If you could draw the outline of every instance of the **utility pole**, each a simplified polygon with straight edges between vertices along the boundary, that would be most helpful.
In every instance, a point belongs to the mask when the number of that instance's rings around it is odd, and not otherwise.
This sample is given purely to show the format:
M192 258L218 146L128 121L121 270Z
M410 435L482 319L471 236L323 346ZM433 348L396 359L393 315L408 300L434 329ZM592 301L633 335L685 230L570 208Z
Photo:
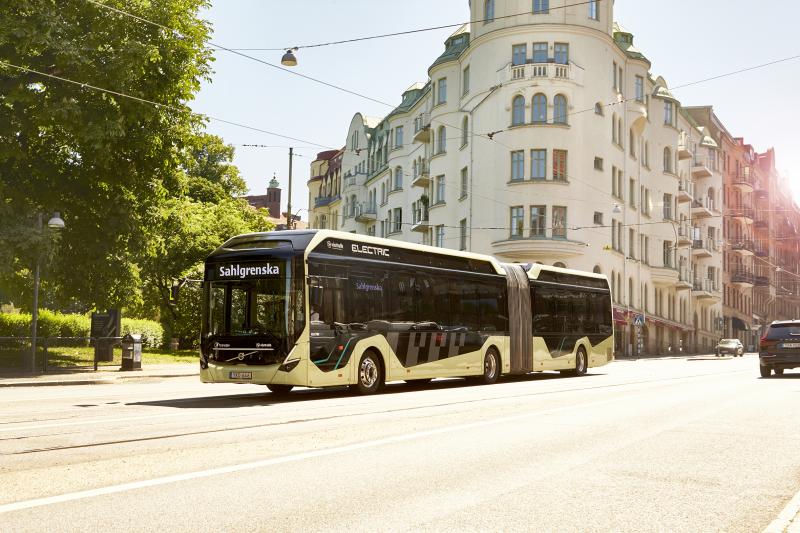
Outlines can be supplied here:
M292 196L292 178L293 156L293 147L289 147L289 161L288 184L287 213L287 229L289 230L293 229L293 225L292 206L291 202Z
M36 349L37 341L39 294L40 276L40 265L41 261L40 254L40 243L38 243L36 253L36 262L34 274L34 285L33 302L31 328L31 372L34 372L36 367ZM39 212L38 218L37 229L41 235L43 227L43 215Z

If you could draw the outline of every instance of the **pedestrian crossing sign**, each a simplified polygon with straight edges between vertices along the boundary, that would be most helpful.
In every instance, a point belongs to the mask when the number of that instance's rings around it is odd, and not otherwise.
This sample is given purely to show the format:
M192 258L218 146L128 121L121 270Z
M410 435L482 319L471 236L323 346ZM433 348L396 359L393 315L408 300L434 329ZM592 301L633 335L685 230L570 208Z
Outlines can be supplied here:
M645 325L645 318L643 314L638 314L634 316L634 318L633 322L634 326L641 327Z

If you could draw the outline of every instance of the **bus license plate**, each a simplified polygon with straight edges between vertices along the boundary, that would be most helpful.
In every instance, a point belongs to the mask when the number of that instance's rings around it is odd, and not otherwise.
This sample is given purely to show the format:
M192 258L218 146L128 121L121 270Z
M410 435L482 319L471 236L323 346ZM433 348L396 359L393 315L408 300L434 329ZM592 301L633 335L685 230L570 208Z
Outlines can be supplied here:
M229 374L229 378L231 379L250 380L252 379L252 372L230 372Z
M788 343L782 343L781 348L787 349L796 348L800 348L800 343L795 342L792 342Z

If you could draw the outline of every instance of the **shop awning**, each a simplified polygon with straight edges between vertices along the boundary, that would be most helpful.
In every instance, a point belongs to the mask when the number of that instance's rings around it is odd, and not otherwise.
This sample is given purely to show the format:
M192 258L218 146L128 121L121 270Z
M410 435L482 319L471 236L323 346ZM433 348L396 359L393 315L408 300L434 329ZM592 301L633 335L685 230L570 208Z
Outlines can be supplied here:
M732 329L736 331L748 331L750 328L744 321L737 317L731 317Z

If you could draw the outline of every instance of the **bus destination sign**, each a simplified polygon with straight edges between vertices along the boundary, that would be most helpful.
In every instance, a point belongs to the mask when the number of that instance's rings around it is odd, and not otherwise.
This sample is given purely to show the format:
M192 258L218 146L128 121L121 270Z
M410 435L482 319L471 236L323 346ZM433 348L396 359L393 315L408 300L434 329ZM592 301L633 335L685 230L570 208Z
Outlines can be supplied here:
M249 264L217 265L217 277L222 280L231 279L243 279L264 278L276 276L280 276L281 274L279 265L275 265L270 263L264 264Z

